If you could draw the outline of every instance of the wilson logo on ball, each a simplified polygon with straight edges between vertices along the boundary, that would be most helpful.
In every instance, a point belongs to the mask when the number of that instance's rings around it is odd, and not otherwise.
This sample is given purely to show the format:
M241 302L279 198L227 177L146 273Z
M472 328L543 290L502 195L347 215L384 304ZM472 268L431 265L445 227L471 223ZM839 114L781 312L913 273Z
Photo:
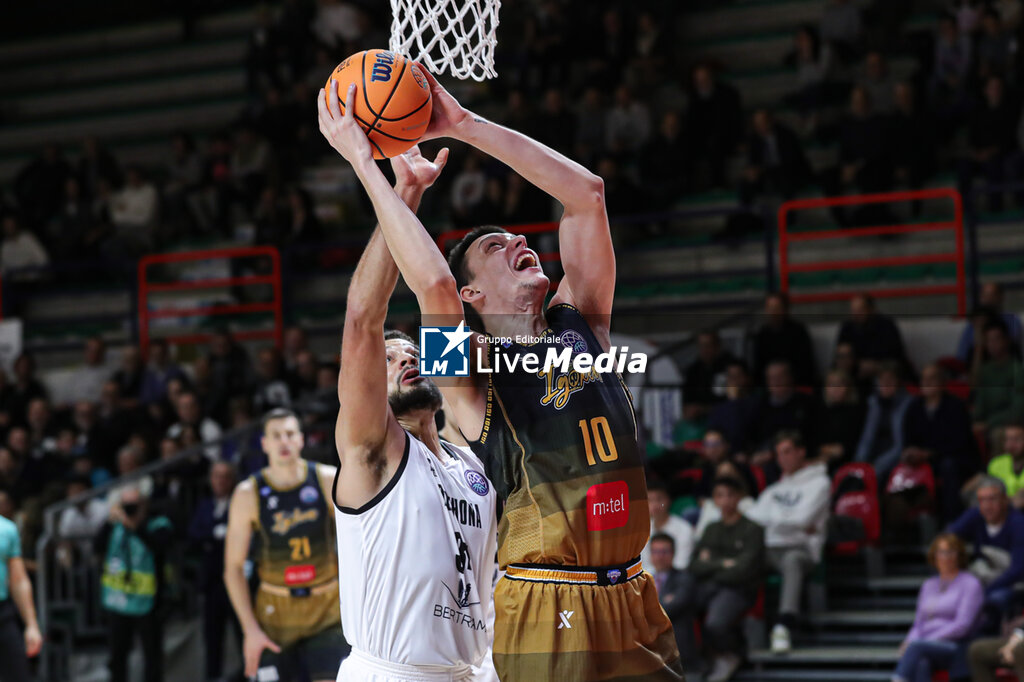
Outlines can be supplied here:
M380 52L377 56L374 64L372 68L371 82L387 81L391 78L392 70L392 66L394 63L394 56L388 52Z

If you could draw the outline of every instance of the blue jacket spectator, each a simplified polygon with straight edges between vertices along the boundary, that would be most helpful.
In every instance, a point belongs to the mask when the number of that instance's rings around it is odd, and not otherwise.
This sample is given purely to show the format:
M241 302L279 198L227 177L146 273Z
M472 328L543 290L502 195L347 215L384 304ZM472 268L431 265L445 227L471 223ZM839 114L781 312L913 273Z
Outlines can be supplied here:
M1024 579L1024 514L1010 507L1006 494L1005 486L999 479L985 477L977 490L978 506L968 510L949 526L949 530L971 545L973 552L969 569L985 584L986 594L991 601L996 592L1012 591L1013 586Z
M904 433L903 424L912 398L902 390L898 368L894 363L887 363L878 375L877 390L868 400L868 412L864 428L857 449L855 461L871 463L874 467L880 482L883 487L890 473L900 461L904 447Z
M171 362L167 343L161 339L151 341L148 350L148 364L144 372L139 396L141 403L147 405L160 402L167 396L168 383L173 379L184 379L185 375L181 368Z

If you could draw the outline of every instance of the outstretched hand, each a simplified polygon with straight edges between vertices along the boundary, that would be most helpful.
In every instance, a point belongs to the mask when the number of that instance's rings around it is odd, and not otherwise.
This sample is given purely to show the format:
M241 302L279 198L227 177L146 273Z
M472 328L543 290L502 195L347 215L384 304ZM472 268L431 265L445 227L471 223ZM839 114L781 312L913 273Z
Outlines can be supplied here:
M460 126L472 117L470 112L461 106L458 101L439 84L436 78L425 69L420 67L428 82L431 91L432 103L431 119L421 139L426 140L444 137L458 138L457 132Z
M329 95L324 89L320 90L318 97L318 115L320 131L335 150L355 167L359 164L373 159L371 146L365 132L354 118L354 106L357 88L354 83L349 85L346 95L345 110L343 115L339 107L336 83L332 78Z
M413 187L424 190L430 187L438 178L448 159L449 152L448 148L443 148L432 162L422 156L418 146L414 146L406 152L391 159L391 163L398 186Z

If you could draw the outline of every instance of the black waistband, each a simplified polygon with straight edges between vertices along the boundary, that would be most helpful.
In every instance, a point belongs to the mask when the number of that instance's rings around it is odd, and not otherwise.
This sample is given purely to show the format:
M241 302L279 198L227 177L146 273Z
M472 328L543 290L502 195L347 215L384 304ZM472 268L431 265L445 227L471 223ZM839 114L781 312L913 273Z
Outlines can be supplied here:
M524 569L536 569L575 573L594 573L597 578L597 586L609 586L622 583L639 576L642 571L637 572L633 577L628 576L628 569L639 563L642 559L638 556L619 565L596 566L566 565L531 563L510 563L509 567Z

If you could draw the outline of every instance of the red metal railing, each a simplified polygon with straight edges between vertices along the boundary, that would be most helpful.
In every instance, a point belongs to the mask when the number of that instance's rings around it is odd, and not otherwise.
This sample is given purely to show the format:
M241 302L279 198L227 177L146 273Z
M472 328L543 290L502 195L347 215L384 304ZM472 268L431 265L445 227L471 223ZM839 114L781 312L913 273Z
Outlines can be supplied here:
M217 249L201 251L148 255L140 259L138 266L138 302L139 342L144 353L150 340L149 325L151 320L159 319L241 314L265 312L274 314L274 328L270 330L249 330L233 334L234 338L241 340L272 338L279 347L282 341L283 321L283 305L280 255L275 247L262 246ZM251 257L268 257L272 265L271 274L170 282L149 283L147 276L150 265ZM273 289L273 301L264 303L220 304L187 308L164 308L150 311L150 296L155 293L190 291L265 284L271 285ZM200 343L209 340L212 334L202 333L161 336L169 342L181 344Z
M933 189L852 196L801 199L784 202L778 210L779 240L779 265L781 290L790 294L790 300L795 303L836 301L848 299L859 293L868 293L877 298L908 297L930 295L956 295L959 315L966 315L966 282L963 205L960 193L950 188ZM954 219L949 221L802 232L791 233L788 229L788 217L790 212L807 209L917 201L929 199L951 199L954 206ZM789 259L790 244L833 239L943 231L955 232L955 251L917 255L793 263ZM930 264L956 263L956 284L923 285L794 294L790 293L790 276L794 273L817 272L833 270Z
M556 232L559 227L559 222L544 222L519 225L505 226L510 232L520 235L538 234L548 232ZM446 231L437 237L437 243L442 253L447 254L446 248L448 243L460 239L473 230L471 228ZM556 250L554 251L538 252L538 258L542 263L560 261L560 253ZM558 281L552 278L549 289L553 290L557 287Z

